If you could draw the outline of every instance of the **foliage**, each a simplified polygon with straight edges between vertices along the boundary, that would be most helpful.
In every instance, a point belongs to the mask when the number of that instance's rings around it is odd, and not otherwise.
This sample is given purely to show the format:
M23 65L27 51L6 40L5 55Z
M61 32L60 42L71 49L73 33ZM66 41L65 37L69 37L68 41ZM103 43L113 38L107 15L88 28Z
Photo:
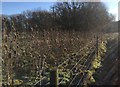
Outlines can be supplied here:
M88 78L90 78L88 82L88 80L86 80L86 84L90 84L95 82L95 78L93 76L94 72L95 74L96 69L100 68L102 66L101 62L105 59L103 59L105 55L107 48L106 50L106 45L107 43L105 39L103 43L103 40L100 44L99 42L98 55L96 55L94 60L92 62L92 69L90 70L88 70Z
M18 79L23 81L23 83L30 84L37 82L40 79L45 76L45 72L49 72L49 71L51 68L56 66L56 67L69 57L68 56L74 59L74 61L69 61L74 63L76 60L76 59L80 54L83 55L86 53L90 53L88 52L81 52L83 51L77 52L91 40L93 41L94 44L94 35L88 38L88 36L92 34L88 33L90 34L86 33L82 34L81 32L71 31L70 32L57 30L44 30L44 32L38 33L38 31L28 32L18 32L14 26L14 22L12 22L12 31L11 31L8 33L6 25L6 20L4 19L3 25L4 23L3 40L3 61L4 59L3 67L5 67L3 71L4 81L11 85L10 80L14 79ZM65 74L65 76L66 82L69 75ZM68 66L71 67L71 66L72 65ZM90 49L85 49L88 50Z
M100 67L101 63L101 54L102 56L106 52L106 48L105 43L100 44L99 49L99 54L92 63L93 63L93 69L89 71L85 70L87 66L86 62L90 59L88 57L91 53L93 49L96 42L96 35L97 34L89 32L96 28L98 31L98 28L107 22L111 21L111 20L108 13L107 13L106 9L102 3L84 3L86 2L78 3L69 3L65 2L63 3L57 3L53 7L53 12L48 12L39 10L37 11L27 11L22 14L10 16L3 16L2 21L2 37L3 35L2 46L3 53L2 57L4 61L3 66L4 67L3 72L3 81L9 85L20 84L26 85L31 85L35 83L44 77L46 77L44 81L49 81L49 74L48 72L55 67L56 67L62 70L58 72L60 73L59 74L63 79L62 83L69 83L71 80L71 76L75 74L88 72L89 76L92 76L92 73L94 73L94 69ZM93 77L90 77L90 81L94 81ZM62 64L63 62L63 66L57 67Z
M7 16L3 15L3 17L6 21L6 26L8 30L7 30L8 32L12 30L12 26L11 28L12 22L14 22L14 25L15 29L21 32L27 31L29 32L34 29L35 30L39 32L44 32L44 30L49 30L53 29L58 30L68 30L84 32L100 32L103 30L104 26L112 22L113 20L113 15L109 14L104 4L105 3L99 2L57 2L51 7L51 11L46 11L38 9L39 10L32 11L28 10L23 12L23 14L14 15L10 16ZM3 25L2 27L4 27Z

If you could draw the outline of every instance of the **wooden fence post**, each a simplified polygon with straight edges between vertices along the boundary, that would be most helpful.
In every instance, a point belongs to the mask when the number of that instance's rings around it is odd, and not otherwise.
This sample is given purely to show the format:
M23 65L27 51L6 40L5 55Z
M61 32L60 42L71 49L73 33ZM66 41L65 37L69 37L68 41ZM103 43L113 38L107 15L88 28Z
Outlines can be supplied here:
M97 35L96 47L96 54L98 58L98 53L99 49L98 51L99 47L98 49L99 43L99 39Z
M56 69L54 69L50 71L50 87L58 87L58 70Z

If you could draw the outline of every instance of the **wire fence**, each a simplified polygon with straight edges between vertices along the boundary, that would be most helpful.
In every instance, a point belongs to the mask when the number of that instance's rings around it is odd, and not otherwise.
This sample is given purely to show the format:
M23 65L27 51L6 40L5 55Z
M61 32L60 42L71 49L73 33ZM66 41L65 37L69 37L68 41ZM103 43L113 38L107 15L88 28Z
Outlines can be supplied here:
M94 46L92 41L88 44L82 48L77 52L80 56L81 52L81 51L86 50L87 55L82 56L82 58L77 58L80 60L74 60L74 58L72 59L69 54L67 57L68 58L56 67L56 70L59 70L59 67L63 67L66 68L62 70L68 69L68 68L65 67L69 65L68 63L67 65L68 61L74 61L74 63L72 67L70 68L69 68L69 73L68 71L67 75L74 73L73 74L75 73L75 75L76 76L73 76L71 80L67 83L68 87L70 87L72 85L76 85L76 87L77 87L82 84L87 75L87 73L85 71L90 69L92 64L92 62L95 57L96 54L97 56L98 52L98 46L99 42L98 41L98 37L97 39L94 43ZM44 80L46 77L47 76L42 76L44 77L33 85L38 85L39 82L40 84L39 85L43 87L44 87L51 84L51 82L52 81L48 81L44 84L41 83L43 79ZM59 81L55 83L53 80L53 84L54 82L57 86L62 85L62 84L64 81L64 77ZM54 78L59 80L59 74L56 78L53 74L52 79ZM78 78L79 76L79 80L77 81L76 82L76 78ZM90 47L89 48L89 49L86 48ZM66 66L63 65L67 64L66 65ZM82 73L80 72L81 70L82 72ZM51 80L51 78L49 79ZM87 52L88 51L90 52ZM51 71L50 72L51 74ZM75 72L78 72L76 73Z

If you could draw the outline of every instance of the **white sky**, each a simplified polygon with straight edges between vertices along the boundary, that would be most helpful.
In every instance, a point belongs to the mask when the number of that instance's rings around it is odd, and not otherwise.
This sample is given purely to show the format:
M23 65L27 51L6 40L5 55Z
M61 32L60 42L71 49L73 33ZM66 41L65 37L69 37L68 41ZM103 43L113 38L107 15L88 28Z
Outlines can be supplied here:
M105 2L105 3L108 8L108 12L113 14L114 15L116 19L114 20L118 21L118 1L114 2ZM102 0L102 1L103 1L104 0Z

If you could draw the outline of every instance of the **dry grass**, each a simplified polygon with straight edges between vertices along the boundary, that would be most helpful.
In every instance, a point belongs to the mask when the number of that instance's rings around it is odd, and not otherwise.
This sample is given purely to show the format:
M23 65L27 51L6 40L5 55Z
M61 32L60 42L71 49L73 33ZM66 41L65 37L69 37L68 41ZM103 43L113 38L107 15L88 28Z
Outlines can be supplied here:
M3 46L2 44L3 52L3 58L4 62L3 67L4 67L3 74L5 82L6 82L9 84L13 84L12 81L14 79L20 79L23 77L21 76L26 76L30 78L33 77L40 77L41 73L41 69L45 67L50 69L51 68L57 66L67 59L67 56L77 52L91 41L94 43L95 39L93 34L89 33L84 33L73 31L67 31L55 30L51 29L49 30L45 30L42 32L38 32L33 30L30 32L19 32L15 30L14 23L13 24L12 26L13 30L8 33L6 25L4 23L3 40Z

